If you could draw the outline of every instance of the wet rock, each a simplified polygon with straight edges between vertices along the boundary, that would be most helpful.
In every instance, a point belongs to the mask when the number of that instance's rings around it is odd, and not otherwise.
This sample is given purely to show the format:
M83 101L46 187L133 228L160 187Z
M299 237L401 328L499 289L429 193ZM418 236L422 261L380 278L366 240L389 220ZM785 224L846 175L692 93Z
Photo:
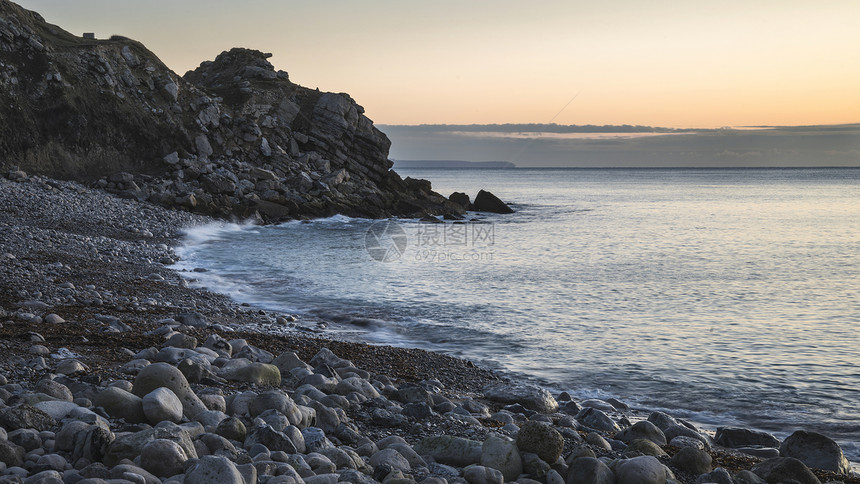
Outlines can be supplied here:
M792 457L798 459L809 467L827 470L844 475L850 475L851 467L838 444L833 440L821 434L813 432L798 430L784 440L779 449L780 457Z
M549 463L554 463L560 456L564 447L564 439L560 433L549 425L533 421L528 421L521 426L516 439L516 445L522 451L536 454L543 460Z
M480 190L475 198L473 205L474 210L478 211L505 214L514 213L514 211L505 203L493 194L490 192L484 190Z
M783 482L796 482L800 484L820 484L819 480L803 462L797 459L789 457L778 457L780 458L768 459L753 467L751 471L770 484L775 484Z

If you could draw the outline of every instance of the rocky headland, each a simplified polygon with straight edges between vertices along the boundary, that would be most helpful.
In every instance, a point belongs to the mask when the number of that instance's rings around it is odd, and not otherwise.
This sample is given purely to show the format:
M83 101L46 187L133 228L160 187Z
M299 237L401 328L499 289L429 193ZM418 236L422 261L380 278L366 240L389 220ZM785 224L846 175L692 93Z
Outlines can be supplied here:
M126 197L215 216L245 218L257 216L266 221L340 214L368 217L462 214L464 209L431 191L429 182L397 176L388 157L390 141L364 114L364 109L347 94L322 92L291 83L287 71L277 71L267 60L269 54L237 47L181 76L173 72L140 43L117 35L105 40L83 39L45 22L41 16L6 0L0 0L0 171L18 170L92 185Z

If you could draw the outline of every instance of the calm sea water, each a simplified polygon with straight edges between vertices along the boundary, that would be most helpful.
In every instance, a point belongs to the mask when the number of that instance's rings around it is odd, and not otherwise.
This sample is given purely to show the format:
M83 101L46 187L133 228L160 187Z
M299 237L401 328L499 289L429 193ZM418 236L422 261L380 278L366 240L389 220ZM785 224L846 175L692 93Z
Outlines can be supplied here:
M199 284L265 308L284 310L329 323L329 330L373 342L430 349L468 358L509 373L531 377L554 389L571 391L583 397L615 397L648 409L666 409L705 425L737 424L771 431L783 436L800 427L821 432L838 439L853 462L860 458L860 169L735 169L561 170L519 169L515 170L402 170L402 175L430 179L438 192L491 190L518 210L512 215L477 214L464 224L423 224L413 221L378 222L337 217L308 223L295 222L273 227L211 227L193 230L182 252L184 268L203 267L210 272L193 274Z

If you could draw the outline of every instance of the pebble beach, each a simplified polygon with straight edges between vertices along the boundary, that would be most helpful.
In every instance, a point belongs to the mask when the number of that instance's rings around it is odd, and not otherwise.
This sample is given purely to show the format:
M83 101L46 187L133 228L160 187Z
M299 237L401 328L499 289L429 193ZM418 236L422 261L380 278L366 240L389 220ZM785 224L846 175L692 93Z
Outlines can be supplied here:
M634 408L618 400L576 400L566 393L553 394L526 381L514 381L460 359L426 351L341 341L293 315L264 311L188 285L172 268L184 228L211 223L214 219L120 197L78 184L12 171L0 179L0 482L49 483L297 483L473 484L688 483L860 482L838 445L827 436L800 430L781 440L759 430L725 427L707 430L667 414Z

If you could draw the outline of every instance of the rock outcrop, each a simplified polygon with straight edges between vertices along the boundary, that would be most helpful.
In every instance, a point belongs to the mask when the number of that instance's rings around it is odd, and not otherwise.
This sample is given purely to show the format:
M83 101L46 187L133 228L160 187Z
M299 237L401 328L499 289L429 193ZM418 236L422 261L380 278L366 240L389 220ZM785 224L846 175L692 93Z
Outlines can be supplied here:
M267 221L338 213L373 217L463 213L462 207L433 192L426 180L401 179L392 169L388 154L390 142L349 95L308 89L292 83L287 72L275 70L262 52L237 47L179 77L140 43L117 35L107 40L82 39L44 21L42 17L6 0L0 0L0 172L18 167L30 173L90 183L123 196L222 217L249 217L257 214Z

